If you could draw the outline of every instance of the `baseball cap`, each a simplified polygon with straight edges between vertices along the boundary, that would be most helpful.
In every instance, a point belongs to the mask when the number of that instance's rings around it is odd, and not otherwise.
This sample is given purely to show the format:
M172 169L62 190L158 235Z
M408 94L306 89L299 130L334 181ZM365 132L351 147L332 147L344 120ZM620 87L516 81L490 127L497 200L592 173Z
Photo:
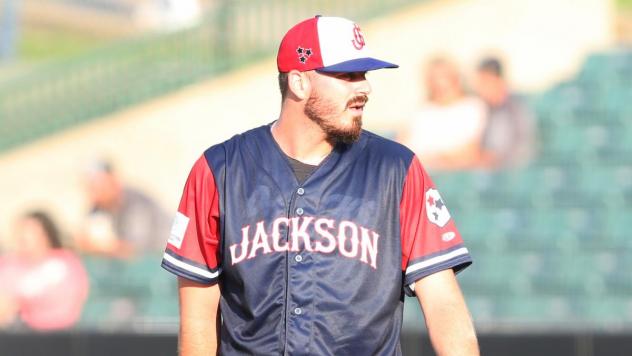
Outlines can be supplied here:
M288 72L292 70L306 71L313 70L324 72L356 72L367 71L385 68L397 68L398 65L371 57L366 45L365 39L359 26L352 21L341 17L333 17L317 16L298 23L287 32L281 42L277 56L277 64L279 72Z

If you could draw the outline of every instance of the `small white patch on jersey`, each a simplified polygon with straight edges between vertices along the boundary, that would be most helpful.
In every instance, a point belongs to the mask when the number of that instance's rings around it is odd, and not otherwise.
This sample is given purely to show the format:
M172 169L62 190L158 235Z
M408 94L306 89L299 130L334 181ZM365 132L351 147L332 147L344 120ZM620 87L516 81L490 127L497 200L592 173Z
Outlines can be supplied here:
M451 231L449 232L443 233L441 238L443 242L448 242L452 240L456 237L456 233Z
M186 216L177 211L175 216L168 241L168 243L174 246L179 249L180 249L183 242L186 230L190 219Z
M447 224L451 217L449 212L444 202L439 193L436 189L432 188L425 193L425 205L428 219L434 224L440 227L443 227Z

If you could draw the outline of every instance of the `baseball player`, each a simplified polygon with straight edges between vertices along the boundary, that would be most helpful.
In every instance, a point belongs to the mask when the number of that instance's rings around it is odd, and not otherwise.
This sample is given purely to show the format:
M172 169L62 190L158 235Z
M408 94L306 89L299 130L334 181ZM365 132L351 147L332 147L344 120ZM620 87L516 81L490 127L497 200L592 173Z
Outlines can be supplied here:
M473 326L454 274L472 262L444 202L417 158L406 147L361 129L362 115L371 90L365 75L370 70L398 67L370 56L360 27L347 19L317 16L293 26L282 39L277 57L282 103L279 119L208 148L194 164L186 183L161 266L179 277L181 355L358 355L401 355L400 340L404 295L416 296L421 303L432 342L439 355L479 355Z

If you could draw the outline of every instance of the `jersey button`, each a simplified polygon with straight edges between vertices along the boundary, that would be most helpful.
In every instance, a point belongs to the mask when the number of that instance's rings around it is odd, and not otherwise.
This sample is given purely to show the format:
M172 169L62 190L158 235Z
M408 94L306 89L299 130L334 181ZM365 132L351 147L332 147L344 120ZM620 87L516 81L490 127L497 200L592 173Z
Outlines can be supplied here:
M303 259L301 255L296 255L294 259L295 259L295 261L300 263L300 261L301 263Z
M302 313L302 309L300 308L295 308L294 310L294 314L297 315L301 315Z
M302 208L298 207L300 208L297 208L295 212L296 212L296 214L300 216L303 215L304 212Z
M298 188L297 190L297 194L300 196L304 195L305 191L304 188L300 187L302 188Z

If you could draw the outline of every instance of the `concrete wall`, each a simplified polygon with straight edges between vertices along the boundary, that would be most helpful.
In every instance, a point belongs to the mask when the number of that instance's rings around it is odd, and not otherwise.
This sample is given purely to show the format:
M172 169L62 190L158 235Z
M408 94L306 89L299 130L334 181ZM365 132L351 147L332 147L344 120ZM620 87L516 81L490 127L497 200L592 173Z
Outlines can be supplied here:
M81 188L81 168L91 157L103 155L110 157L125 180L150 192L170 211L174 211L190 166L205 148L245 129L272 121L277 117L279 108L274 59L270 59L250 67L133 108L75 128L14 150L0 154L0 238L7 239L11 233L11 224L17 215L30 207L43 207L52 212L68 233L73 231L79 222L86 207ZM424 59L437 52L453 55L467 73L481 56L491 51L503 54L509 65L509 78L516 88L529 91L540 90L573 74L589 52L610 47L614 41L613 9L610 1L602 0L446 0L416 5L369 23L362 24L369 45L376 54L401 65L401 69L377 71L369 75L374 90L366 113L365 123L367 128L379 131L394 131L409 116L424 95L419 83L419 68Z

